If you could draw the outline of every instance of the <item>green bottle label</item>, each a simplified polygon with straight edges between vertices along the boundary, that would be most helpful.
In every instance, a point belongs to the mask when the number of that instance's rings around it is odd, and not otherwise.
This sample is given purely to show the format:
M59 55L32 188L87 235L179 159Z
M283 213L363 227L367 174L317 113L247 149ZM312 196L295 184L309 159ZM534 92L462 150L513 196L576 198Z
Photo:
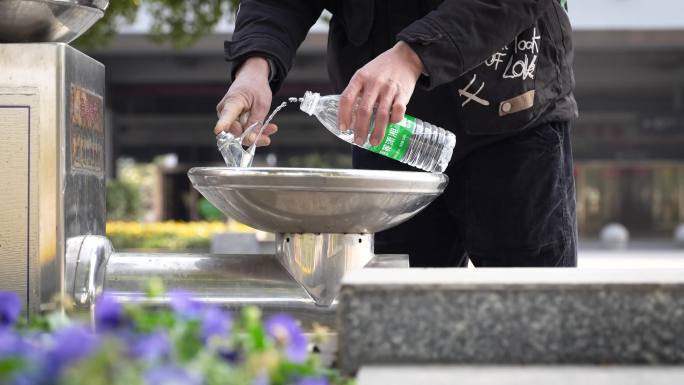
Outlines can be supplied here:
M376 146L369 147L368 150L388 157L397 160L402 160L407 151L414 131L416 117L405 115L403 120L398 123L392 123L388 125L385 131L385 135L381 142Z

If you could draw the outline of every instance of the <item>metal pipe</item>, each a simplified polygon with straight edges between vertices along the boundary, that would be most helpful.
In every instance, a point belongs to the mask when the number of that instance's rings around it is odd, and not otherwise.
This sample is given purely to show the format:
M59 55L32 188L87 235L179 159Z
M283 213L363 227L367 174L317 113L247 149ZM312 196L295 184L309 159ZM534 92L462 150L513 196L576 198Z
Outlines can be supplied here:
M143 300L151 304L166 304L170 298L164 297L153 300L145 299L144 290L146 284L152 276L161 279L168 290L185 290L191 293L197 300L218 305L234 311L250 305L258 306L265 314L286 312L299 319L306 328L314 323L335 329L337 301L333 301L329 306L320 306L288 272L275 255L239 255L144 253L113 253L109 258L104 276L103 288L117 297L123 302L139 301ZM394 267L408 267L408 255L376 255L367 267L371 268Z
M123 302L136 302L153 305L166 305L169 301L168 295L150 299L144 294L148 282L154 277L160 279L168 290L184 290L192 294L194 298L205 303L215 304L234 311L250 305L258 306L265 314L286 312L299 319L306 328L315 323L335 329L337 301L333 301L330 305L322 305L309 295L307 291L287 270L276 255L236 255L157 253L115 253L107 237L93 235L70 238L66 254L66 276L68 292L80 308L88 308L93 305L95 296L105 290L114 295ZM408 255L375 255L366 268L392 267L408 267Z
M273 255L228 255L194 254L113 253L109 258L104 277L104 289L126 302L141 300L144 296L144 287L151 277L159 277L168 290L185 290L192 293L193 297L202 302L215 304L234 310L250 305L257 305L266 313L288 312L306 324L316 322L323 325L333 326L335 319L336 302L329 306L319 306L282 266ZM168 302L168 296L153 300L145 299L146 302L161 304Z

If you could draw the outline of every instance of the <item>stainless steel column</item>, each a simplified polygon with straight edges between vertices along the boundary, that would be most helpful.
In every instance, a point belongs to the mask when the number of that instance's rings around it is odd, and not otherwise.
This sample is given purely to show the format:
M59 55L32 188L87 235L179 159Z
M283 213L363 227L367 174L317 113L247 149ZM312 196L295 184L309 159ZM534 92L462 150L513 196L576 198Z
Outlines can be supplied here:
M53 43L31 44L0 44L0 118L3 138L0 142L0 161L0 197L0 290L11 290L19 293L31 312L52 308L54 298L65 293L65 245L69 238L87 234L104 235L105 224L104 177L104 66L65 44Z

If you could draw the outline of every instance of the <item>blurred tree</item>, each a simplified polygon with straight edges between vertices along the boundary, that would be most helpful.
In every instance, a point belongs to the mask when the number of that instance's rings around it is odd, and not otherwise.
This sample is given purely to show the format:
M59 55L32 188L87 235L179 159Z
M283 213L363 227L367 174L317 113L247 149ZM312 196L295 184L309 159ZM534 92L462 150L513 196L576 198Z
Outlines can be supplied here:
M150 31L152 40L159 43L168 42L177 48L182 48L190 46L213 29L223 17L232 17L232 10L237 9L240 0L110 0L110 4L103 18L74 43L80 49L90 49L107 44L122 25L133 23L140 9L143 8L149 12L152 20Z
M116 34L116 30L123 24L129 24L134 22L140 5L140 0L112 0L103 18L99 21L86 33L76 40L74 45L80 48L85 49L98 47L106 43Z

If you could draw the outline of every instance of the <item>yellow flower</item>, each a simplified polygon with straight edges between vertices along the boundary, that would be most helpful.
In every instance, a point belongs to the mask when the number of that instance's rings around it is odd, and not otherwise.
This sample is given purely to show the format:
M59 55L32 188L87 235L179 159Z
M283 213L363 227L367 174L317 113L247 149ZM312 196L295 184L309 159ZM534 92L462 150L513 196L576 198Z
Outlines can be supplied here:
M150 223L112 221L107 223L107 235L112 241L116 248L128 249L145 248L179 250L191 248L207 248L212 236L217 233L234 232L248 233L255 232L252 228L234 221L226 222L190 222L170 221Z

